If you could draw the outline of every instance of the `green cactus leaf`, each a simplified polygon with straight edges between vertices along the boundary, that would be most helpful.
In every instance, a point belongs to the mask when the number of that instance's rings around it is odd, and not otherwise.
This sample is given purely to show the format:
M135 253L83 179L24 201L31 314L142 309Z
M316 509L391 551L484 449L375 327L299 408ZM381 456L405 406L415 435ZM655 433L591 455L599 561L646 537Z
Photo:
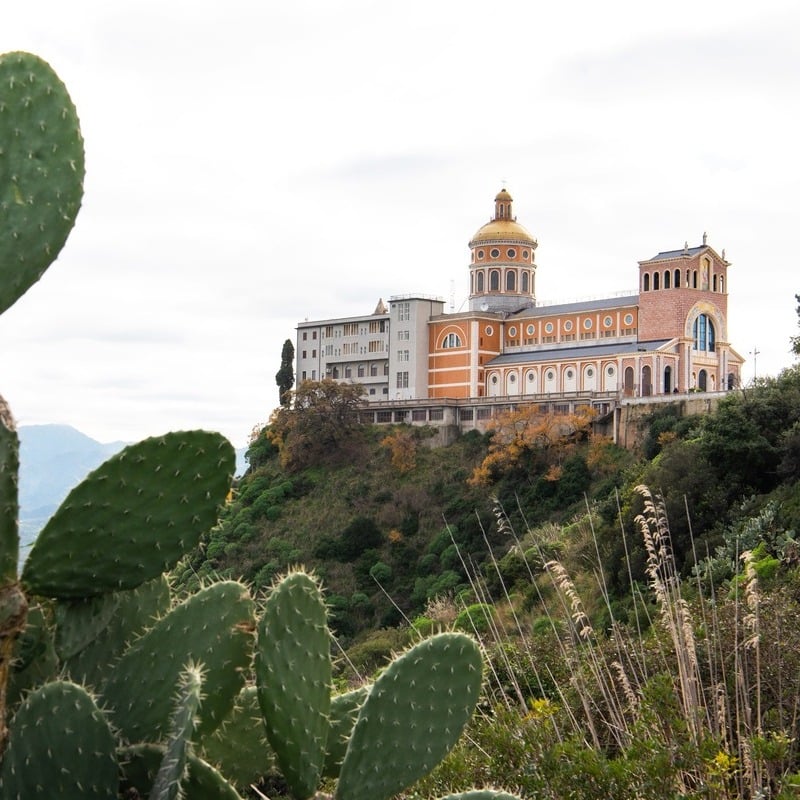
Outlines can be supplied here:
M199 667L190 664L181 675L175 706L170 723L169 740L159 769L149 796L149 800L175 800L181 792L181 785L186 769L190 743L197 720L197 715L201 702L202 672Z
M369 692L370 686L363 686L332 698L330 712L330 728L327 745L327 749L323 771L323 777L338 779L341 767L360 708L363 704Z
M217 768L236 786L245 789L253 783L258 783L274 766L274 755L268 743L255 686L246 686L240 693L231 712L219 728L202 740L202 757Z
M163 575L134 589L81 600L59 601L55 606L56 632L56 646L65 669L73 680L93 687L101 692L111 667L130 643L170 608L170 591L167 579Z
M76 111L64 85L49 65L37 56L20 52L0 54L0 313L6 310L38 279L59 254L73 226L82 200L84 171L84 148Z
M251 663L255 623L253 602L246 587L237 582L228 581L214 584L202 590L171 610L128 648L115 665L105 684L102 694L111 711L112 720L128 742L158 741L167 735L170 714L173 707L174 689L186 663L203 664L205 700L200 711L197 732L198 739L214 730L229 714L245 680L245 674Z
M259 702L263 713L268 738L282 773L294 796L303 800L315 793L324 764L329 726L329 714L331 698L331 638L327 623L327 610L317 580L300 570L289 574L276 585L267 600L259 624L255 666Z
M443 633L424 640L393 661L376 681L360 710L341 770L336 792L336 800L385 800L410 786L434 768L453 747L474 710L482 683L482 659L480 649L471 637L458 633Z
M7 747L0 770L0 796L9 800L32 800L38 798L101 798L116 800L118 788L118 765L115 752L116 742L106 719L86 690L72 683L57 681L45 685L31 694L23 701L11 723Z
M24 567L22 581L35 594L60 598L83 597L133 588L173 567L184 553L196 546L201 535L216 523L219 508L228 494L236 458L231 444L221 435L204 431L173 432L129 446L99 467L71 492L40 533Z
M141 744L122 748L119 753L122 770L121 789L124 797L148 797L149 793L165 754L165 748L152 744ZM187 760L188 768L182 784L183 795L190 800L243 800L236 790L218 771L201 759L189 753Z

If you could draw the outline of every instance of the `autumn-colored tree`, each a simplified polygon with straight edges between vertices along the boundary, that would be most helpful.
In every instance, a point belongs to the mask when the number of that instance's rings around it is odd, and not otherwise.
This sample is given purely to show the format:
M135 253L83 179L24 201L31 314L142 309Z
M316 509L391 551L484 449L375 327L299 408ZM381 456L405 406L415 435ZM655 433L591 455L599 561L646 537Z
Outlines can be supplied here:
M399 473L403 474L413 470L416 465L417 440L412 432L398 427L389 434L381 441L381 445L389 450L392 465Z
M291 395L291 403L274 410L266 431L268 439L278 447L282 465L291 472L318 463L329 463L345 459L356 450L362 439L358 411L364 391L360 384L340 383L330 379L318 381L303 381Z
M548 480L557 480L563 460L574 448L576 442L588 432L596 413L590 406L580 406L571 414L542 413L536 404L501 413L491 421L489 428L492 438L488 454L469 479L469 484L477 486L488 485L505 473L520 466L523 458L535 453L539 458L542 469L546 472Z

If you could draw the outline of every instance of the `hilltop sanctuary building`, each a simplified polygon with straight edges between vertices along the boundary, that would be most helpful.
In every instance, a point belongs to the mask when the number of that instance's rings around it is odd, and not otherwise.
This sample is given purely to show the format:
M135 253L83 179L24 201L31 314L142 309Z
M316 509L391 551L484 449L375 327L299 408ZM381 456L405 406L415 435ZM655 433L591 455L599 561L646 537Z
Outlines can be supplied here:
M558 305L537 305L535 284L537 240L515 219L511 195L504 189L495 196L493 217L469 240L469 310L446 314L444 299L415 294L390 296L387 306L382 299L370 315L300 322L297 327L296 381L326 378L364 384L366 402L451 400L455 406L474 404L478 398L522 402L557 397L614 397L619 400L694 391L719 392L739 385L743 359L728 342L728 261L704 241L698 246L665 251L638 263L638 290L620 296Z

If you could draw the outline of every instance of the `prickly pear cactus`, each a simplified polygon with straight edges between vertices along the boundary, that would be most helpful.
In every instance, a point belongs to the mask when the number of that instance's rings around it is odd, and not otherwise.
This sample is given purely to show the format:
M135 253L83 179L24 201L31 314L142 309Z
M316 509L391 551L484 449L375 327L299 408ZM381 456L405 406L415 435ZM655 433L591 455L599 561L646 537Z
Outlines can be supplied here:
M244 683L246 671L251 663L255 623L254 604L245 586L232 580L210 585L174 608L128 648L113 668L105 684L102 696L111 709L114 723L129 742L159 741L167 732L173 697L181 673L188 662L203 664L205 700L200 711L197 733L201 737L217 728L229 713Z
M76 110L63 83L45 61L29 53L13 52L0 55L0 313L7 309L36 281L59 254L75 221L82 200L84 171L84 148Z
M129 446L95 470L71 492L40 533L23 569L22 582L32 593L52 597L84 597L135 587L173 567L184 553L196 546L201 535L216 523L218 512L228 493L235 466L235 455L232 445L221 435L205 431L174 432Z
M201 702L201 694L203 678L201 668L190 663L180 676L178 691L170 723L168 744L161 765L154 781L148 800L175 800L179 795L182 781L186 768L190 744L197 721L197 715Z
M118 786L118 766L115 752L116 741L108 722L92 698L83 688L67 682L55 681L45 685L27 697L17 712L10 727L10 736L0 771L0 796L9 800L30 800L36 798L74 797L116 799Z
M259 626L255 668L259 700L263 713L268 739L294 796L303 800L313 795L317 788L324 764L329 727L329 714L331 699L331 638L327 623L327 610L317 580L305 572L297 571L289 574L276 585L267 600Z
M336 800L386 800L411 785L434 768L456 743L473 712L481 689L483 664L480 649L472 637L457 633L443 633L419 643L392 662L376 681L360 709L342 766L336 793Z

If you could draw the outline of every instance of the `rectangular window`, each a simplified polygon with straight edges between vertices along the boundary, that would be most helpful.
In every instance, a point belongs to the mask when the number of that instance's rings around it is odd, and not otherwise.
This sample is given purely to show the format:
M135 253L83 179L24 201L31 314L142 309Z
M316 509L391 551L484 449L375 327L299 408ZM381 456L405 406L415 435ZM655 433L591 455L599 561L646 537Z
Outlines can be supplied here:
M302 335L303 342L307 340L307 333L305 330Z
M307 379L307 375L306 371L302 371L302 380L306 380Z
M363 365L359 365L357 371L358 377L364 377L365 375L365 366Z
M350 366L346 366L344 370L344 377L347 378L351 378L352 376L352 371Z
M425 409L412 409L412 421L426 421L427 417L427 413Z
M316 370L312 370L312 381L315 380L316 380Z
M376 393L375 388L370 388L369 391L369 395L374 396Z
M370 365L370 375L374 377L378 375L378 365L374 363Z
M317 332L315 329L312 333L312 339L315 340L317 339Z
M317 353L316 349L313 349L312 352L312 358L316 358L317 354Z
M303 359L307 358L307 352L308 351L304 350L302 352L302 357Z
M460 421L473 421L473 408L463 408L459 410Z
M397 312L399 321L410 321L410 303L408 302L396 303Z
M410 330L400 330L397 334L397 339L400 341L406 341L410 340Z
M408 388L409 384L409 374L406 370L402 372L398 372L396 378L396 387L399 389Z
M384 345L383 341L379 340L371 340L368 344L368 351L371 353L384 352Z
M392 411L378 411L376 414L376 423L388 423L392 422Z
M343 336L349 336L358 335L359 329L358 323L343 323Z
M432 421L442 421L444 416L443 408L431 408L429 418Z
M397 350L397 362L408 362L410 355L410 350Z
M332 325L330 325L325 327L325 337L330 338L332 338L334 334L334 329Z
M377 320L369 322L369 333L381 333L385 332L385 320Z

